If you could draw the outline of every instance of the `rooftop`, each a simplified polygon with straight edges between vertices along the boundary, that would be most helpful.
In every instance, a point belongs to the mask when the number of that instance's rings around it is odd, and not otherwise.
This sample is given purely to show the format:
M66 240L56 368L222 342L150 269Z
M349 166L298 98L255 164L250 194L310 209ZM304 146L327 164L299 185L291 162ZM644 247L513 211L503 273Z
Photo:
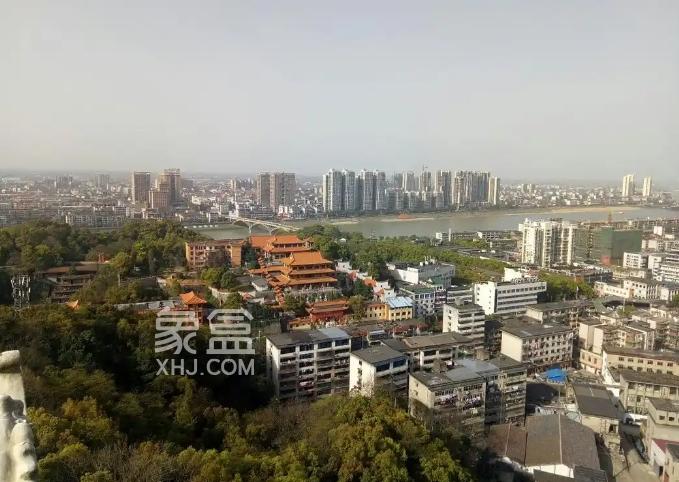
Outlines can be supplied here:
M471 381L475 380L482 381L482 376L475 372L463 366L458 366L443 373L439 373L420 371L412 373L411 376L432 390L452 383L457 383Z
M679 401L675 401L667 399L648 397L647 399L649 403L651 403L657 411L658 410L672 412L679 412Z
M588 300L568 300L566 301L562 301L545 303L541 303L533 305L528 306L527 308L534 311L542 311L542 312L555 310L559 310L573 308L581 308L592 307L593 303Z
M569 326L563 325L549 324L527 323L516 321L505 324L502 328L502 331L521 338L526 338L538 336L543 336L564 333L569 333L573 331Z
M311 330L303 330L271 335L267 337L268 341L277 347L293 346L301 344L316 343L324 341L333 340L347 339L350 337L344 330L334 327Z
M472 303L459 304L451 304L447 303L445 306L455 310L459 313L476 312L484 310L480 305Z
M406 355L386 345L381 345L379 346L375 346L360 350L352 351L351 356L354 356L370 364L376 364L398 359L404 359Z
M409 298L401 296L391 297L386 299L386 303L388 304L391 309L395 309L412 307L412 300Z
M607 354L620 355L631 357L648 358L658 360L670 360L679 362L679 353L674 351L658 351L642 350L631 348L627 348L608 345L604 345L604 350Z
M552 414L553 415L531 416L526 418L525 428L513 427L508 424L492 425L488 437L488 447L501 457L506 457L527 467L535 467L561 464L573 468L576 464L591 469L599 470L599 463L594 434L592 430L562 415Z
M587 384L573 384L573 388L578 408L581 414L589 416L612 419L618 419L618 410L613 402L610 392L604 386Z
M621 378L629 382L664 385L669 386L679 387L679 376L669 374L650 372L639 372L634 370L624 369L619 369L618 372Z
M473 340L465 336L452 332L438 334L407 337L402 339L403 344L408 348L422 349L453 344L460 344L473 342Z

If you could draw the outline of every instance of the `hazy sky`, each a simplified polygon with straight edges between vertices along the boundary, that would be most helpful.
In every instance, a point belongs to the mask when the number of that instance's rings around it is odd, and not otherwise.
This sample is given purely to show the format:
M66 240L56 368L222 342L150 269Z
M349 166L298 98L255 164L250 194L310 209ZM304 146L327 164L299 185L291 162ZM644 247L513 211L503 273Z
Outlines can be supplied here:
M421 1L288 1L0 0L0 167L155 170L173 165L187 171L249 172L280 168L315 175L331 167L398 169L484 168L506 177L618 178L627 172L679 178L679 0L577 1Z

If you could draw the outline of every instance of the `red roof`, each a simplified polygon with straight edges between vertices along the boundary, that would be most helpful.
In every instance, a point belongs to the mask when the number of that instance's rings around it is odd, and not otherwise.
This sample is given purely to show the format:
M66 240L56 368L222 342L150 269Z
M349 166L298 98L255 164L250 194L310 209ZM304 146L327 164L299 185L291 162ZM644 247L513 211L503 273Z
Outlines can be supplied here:
M192 291L180 294L180 298L183 304L187 305L200 305L207 304L207 301L202 299L198 296Z

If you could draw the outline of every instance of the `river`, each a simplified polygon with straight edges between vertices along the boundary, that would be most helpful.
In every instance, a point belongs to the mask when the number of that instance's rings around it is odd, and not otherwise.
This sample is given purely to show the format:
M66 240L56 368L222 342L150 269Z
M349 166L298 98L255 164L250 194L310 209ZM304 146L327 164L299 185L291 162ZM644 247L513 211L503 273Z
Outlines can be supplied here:
M487 230L500 230L517 229L518 224L526 218L539 219L554 217L575 221L603 221L612 213L613 220L620 220L636 218L679 218L679 211L659 208L651 208L624 206L611 209L607 208L593 207L516 210L505 210L475 213L464 212L450 213L428 213L414 214L410 219L399 219L397 215L369 216L337 219L297 221L290 223L299 226L304 226L321 223L329 223L344 231L353 232L360 232L367 236L383 236L388 237L416 235L433 236L435 232L451 229L455 232ZM198 230L213 239L242 238L249 236L247 228L239 226L231 226L227 228ZM266 232L256 229L255 232Z

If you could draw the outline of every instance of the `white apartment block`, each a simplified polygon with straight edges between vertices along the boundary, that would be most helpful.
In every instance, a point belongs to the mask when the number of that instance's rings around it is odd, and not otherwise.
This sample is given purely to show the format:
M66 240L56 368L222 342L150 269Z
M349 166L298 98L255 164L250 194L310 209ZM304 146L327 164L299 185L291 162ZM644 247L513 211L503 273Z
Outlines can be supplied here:
M349 385L349 371L350 337L344 330L335 327L276 334L268 336L266 340L266 355L267 373L274 386L275 396L281 400L305 400L348 391Z
M408 337L397 339L385 339L382 343L407 356L409 360L409 371L430 370L437 363L441 362L452 367L453 362L458 359L473 356L475 349L479 346L479 342L454 332L446 333Z
M623 256L623 267L637 269L648 268L649 257L649 253L639 252L625 252Z
M527 219L518 228L522 232L521 255L521 263L546 267L561 264L572 264L576 226L567 221L557 220L541 220L535 221Z
M406 355L385 345L379 345L355 351L350 354L350 376L349 381L350 391L366 396L372 396L376 390L383 389L396 392L405 391L408 381L408 360Z
M512 281L492 282L478 283L474 284L474 302L482 307L486 315L496 314L501 315L521 315L525 313L527 306L537 304L538 294L546 291L547 286L546 282L540 281L536 278L519 278Z
M455 276L455 266L452 264L439 263L435 260L427 260L415 265L411 265L403 263L389 263L387 267L394 278L398 281L402 281L409 284L414 285L425 283L440 285L446 288L451 285L452 280Z
M508 324L502 327L501 354L523 363L528 363L531 372L543 371L554 366L567 367L571 366L573 353L573 331L569 326L559 325L532 324L517 322Z
M444 304L443 313L443 332L455 332L471 338L483 338L485 333L485 313L482 307L476 304L470 303L459 305Z

